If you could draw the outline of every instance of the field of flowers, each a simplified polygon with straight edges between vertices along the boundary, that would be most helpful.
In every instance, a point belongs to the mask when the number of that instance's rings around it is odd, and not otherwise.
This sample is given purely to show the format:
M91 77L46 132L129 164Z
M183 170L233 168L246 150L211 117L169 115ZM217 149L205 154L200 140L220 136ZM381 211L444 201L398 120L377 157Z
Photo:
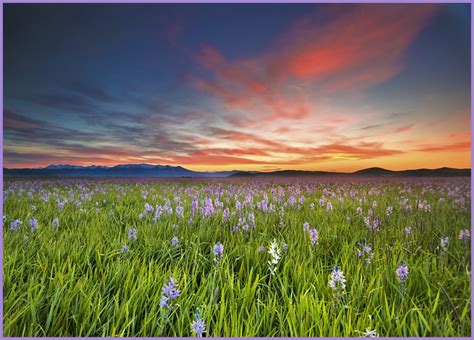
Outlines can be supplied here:
M78 179L44 180L6 179L4 186L3 246L4 314L3 327L5 336L329 336L469 336L471 332L471 245L470 178L396 179L326 178L246 179L173 180L141 179Z

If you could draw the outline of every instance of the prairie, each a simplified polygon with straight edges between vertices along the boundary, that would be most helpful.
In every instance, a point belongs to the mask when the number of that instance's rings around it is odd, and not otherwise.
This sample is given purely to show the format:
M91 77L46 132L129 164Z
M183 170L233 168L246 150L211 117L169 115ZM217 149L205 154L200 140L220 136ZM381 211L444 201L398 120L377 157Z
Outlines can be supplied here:
M3 326L5 336L204 336L208 337L241 336L357 337L362 336L471 336L471 245L470 178L308 178L256 179L156 180L146 179L7 179L4 185L3 250Z

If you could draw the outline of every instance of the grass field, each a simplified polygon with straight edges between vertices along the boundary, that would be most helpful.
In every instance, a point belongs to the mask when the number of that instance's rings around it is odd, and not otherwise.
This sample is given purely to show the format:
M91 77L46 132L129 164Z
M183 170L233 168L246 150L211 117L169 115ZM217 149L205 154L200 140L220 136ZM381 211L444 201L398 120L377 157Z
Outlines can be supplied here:
M4 188L3 258L4 336L197 336L205 328L204 336L353 336L471 336L471 274L470 237L471 223L469 178L427 179L303 179L180 180L6 180Z

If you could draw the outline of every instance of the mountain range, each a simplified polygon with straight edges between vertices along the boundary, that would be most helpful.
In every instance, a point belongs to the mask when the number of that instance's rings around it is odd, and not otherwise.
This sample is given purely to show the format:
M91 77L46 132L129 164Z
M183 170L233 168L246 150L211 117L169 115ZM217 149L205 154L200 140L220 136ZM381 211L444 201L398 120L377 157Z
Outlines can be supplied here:
M205 178L216 177L246 177L269 176L291 177L298 176L371 176L375 177L386 176L439 176L443 177L450 176L471 176L471 169L463 169L449 168L445 167L436 169L421 169L396 171L375 167L348 173L338 172L316 171L288 170L282 170L266 172L250 171L241 171L237 170L214 172L202 172L194 171L178 166L162 165L140 164L122 164L114 166L102 166L52 165L42 168L4 168L4 176L13 176L82 177L168 177L172 178L187 177Z

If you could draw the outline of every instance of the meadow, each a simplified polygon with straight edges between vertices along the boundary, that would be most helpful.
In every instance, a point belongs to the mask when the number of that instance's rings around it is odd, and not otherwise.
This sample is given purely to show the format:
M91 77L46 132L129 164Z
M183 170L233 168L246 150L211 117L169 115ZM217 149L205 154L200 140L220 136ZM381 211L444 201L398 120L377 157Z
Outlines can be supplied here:
M268 178L171 180L143 179L6 179L4 185L3 252L3 330L5 336L128 336L132 337L181 336L221 337L226 336L350 337L369 336L471 336L471 243L470 178Z

